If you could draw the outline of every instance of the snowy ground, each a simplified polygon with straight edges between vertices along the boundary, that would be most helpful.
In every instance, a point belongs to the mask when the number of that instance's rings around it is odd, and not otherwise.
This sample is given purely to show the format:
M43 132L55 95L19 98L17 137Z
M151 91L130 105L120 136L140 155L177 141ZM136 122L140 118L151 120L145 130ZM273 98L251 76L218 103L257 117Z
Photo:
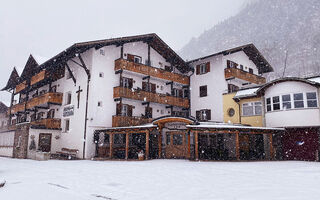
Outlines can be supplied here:
M165 200L169 199L182 200L190 199L194 200L203 199L218 200L222 199L233 200L239 199L248 200L267 199L296 200L309 199L307 200L319 199L320 193L320 163L312 162L192 162L184 160L172 160L132 161L59 161L55 160L45 161L22 160L5 158L0 158L0 182L6 179L6 185L0 189L0 200L19 200L23 199L38 200L70 200L75 199L79 200L128 199L132 200L157 199Z

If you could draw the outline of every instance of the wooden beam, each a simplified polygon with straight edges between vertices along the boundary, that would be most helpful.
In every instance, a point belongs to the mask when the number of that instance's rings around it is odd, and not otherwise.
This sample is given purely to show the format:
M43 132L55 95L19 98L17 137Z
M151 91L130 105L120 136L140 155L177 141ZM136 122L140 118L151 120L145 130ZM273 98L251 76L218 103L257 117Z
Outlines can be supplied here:
M194 132L195 144L195 159L198 160L199 160L199 146L198 135L198 131L196 131Z
M162 126L159 126L159 131L158 146L158 157L159 159L163 156L161 156L162 152Z
M66 69L67 67L68 72L70 75L74 83L75 86L76 84L76 80L68 64L66 63L65 62Z
M267 136L269 136L269 140L270 150L270 159L273 160L274 158L274 154L273 141L273 137L272 136L274 135L270 134Z
M146 146L145 159L148 160L149 158L149 146L150 132L149 130L146 130Z
M237 132L236 135L236 156L237 160L240 160L240 156L239 141L239 132Z
M109 149L110 147L109 152L109 158L112 159L113 149L113 134L111 133L109 133Z
M190 131L188 131L187 133L188 141L188 145L187 143L188 147L187 145L188 151L187 149L188 156L187 156L189 160L191 157L191 146L190 137L191 139L190 135Z
M125 159L127 160L128 159L129 147L129 133L126 133L126 141L125 154Z

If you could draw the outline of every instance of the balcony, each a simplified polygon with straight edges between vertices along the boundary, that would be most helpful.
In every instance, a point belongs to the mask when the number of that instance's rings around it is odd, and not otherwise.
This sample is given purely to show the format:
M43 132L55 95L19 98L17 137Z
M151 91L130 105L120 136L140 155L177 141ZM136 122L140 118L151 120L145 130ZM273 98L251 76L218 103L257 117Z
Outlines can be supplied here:
M49 104L62 105L63 95L62 93L49 92L39 96L33 98L28 101L26 105L26 109L31 109L37 106L45 106ZM21 112L25 110L25 102L23 102L12 106L11 109L11 114L18 113L16 112Z
M25 81L21 83L16 86L16 90L15 93L19 93L20 92L26 88L26 81Z
M189 77L187 76L171 72L158 68L153 67L137 63L132 62L124 59L119 59L115 61L115 70L127 70L129 71L151 76L157 78L175 82L186 85L189 85Z
M164 94L159 94L145 91L141 90L137 90L121 87L115 87L113 97L116 98L125 98L143 101L148 102L152 102L161 104L165 104L179 107L188 108L189 108L189 100L185 98L182 98L171 96Z
M262 84L266 83L266 79L263 77L244 71L240 69L234 68L226 68L225 71L225 78L226 80L235 78L238 79L248 82L256 84Z
M61 129L61 119L48 118L46 119L42 119L35 121L30 122L32 128L50 129Z
M153 120L150 118L146 118L138 117L132 116L134 117L126 116L113 116L112 119L112 127L121 127L132 126L136 126L146 124L151 122Z
M42 70L42 71L35 75L31 77L31 85L33 85L39 82L45 80L48 76L49 78L48 72L47 74L46 70Z

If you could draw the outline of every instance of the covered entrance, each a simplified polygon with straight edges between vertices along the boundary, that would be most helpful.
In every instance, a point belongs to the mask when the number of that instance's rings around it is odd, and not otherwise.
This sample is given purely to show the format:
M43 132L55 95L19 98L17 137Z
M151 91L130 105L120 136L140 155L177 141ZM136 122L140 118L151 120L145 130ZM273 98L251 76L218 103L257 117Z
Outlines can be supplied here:
M168 131L167 133L166 131L166 136L165 153L165 157L168 158L186 158L187 156L188 143L187 138L188 138L186 132L180 131Z

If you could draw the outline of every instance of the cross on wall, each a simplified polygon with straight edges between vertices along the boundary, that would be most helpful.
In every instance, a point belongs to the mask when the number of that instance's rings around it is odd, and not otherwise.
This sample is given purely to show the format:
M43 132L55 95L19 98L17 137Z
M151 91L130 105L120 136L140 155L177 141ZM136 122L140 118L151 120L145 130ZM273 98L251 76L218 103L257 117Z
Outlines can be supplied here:
M80 88L80 85L78 91L76 91L77 95L77 101L78 99L77 108L79 108L80 102L80 93L84 91Z

